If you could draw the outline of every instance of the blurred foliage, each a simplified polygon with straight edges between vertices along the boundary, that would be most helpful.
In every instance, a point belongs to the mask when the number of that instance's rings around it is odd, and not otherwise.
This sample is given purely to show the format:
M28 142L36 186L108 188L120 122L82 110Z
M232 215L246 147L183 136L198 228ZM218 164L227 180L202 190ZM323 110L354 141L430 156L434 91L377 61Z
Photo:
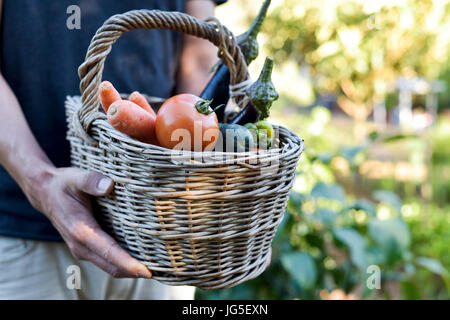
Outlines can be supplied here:
M439 204L450 203L450 149L449 145L450 137L450 119L448 118L441 117L438 121L433 131L432 138L432 174L431 178L433 183L433 200Z
M427 266L425 270L422 268L417 269L414 276L417 290L420 294L421 298L445 299L449 299L449 293L448 276L447 279L447 289L442 284L442 279L439 275L440 273L445 274L449 271L450 265L450 252L448 248L450 241L450 205L448 204L441 208L434 204L423 205L418 198L408 200L402 211L410 227L413 232L412 236L413 240L414 250L418 256L424 256L431 257L441 262L441 265L435 265L434 262L423 259L418 261L420 265ZM442 265L446 270L441 268ZM404 297L409 299L409 296Z
M339 177L339 172L345 171L351 176L357 176L361 165L368 159L369 151L376 145L402 141L417 140L416 136L402 135L387 136L380 132L372 132L364 143L358 145L342 143L349 140L330 123L330 112L321 106L312 110L311 116L295 115L296 121L302 128L295 128L304 138L307 147L300 161L297 179L291 194L286 213L274 239L271 265L262 275L255 279L230 289L207 291L197 290L197 299L329 299L333 298L416 299L450 299L450 257L448 247L450 239L450 206L440 207L413 196L402 199L385 185L363 196L356 196L358 190L344 187ZM366 282L370 280L373 264L381 270L381 289L369 289ZM437 140L441 139L441 131L437 130L433 137Z
M341 108L354 119L365 120L371 112L374 101L382 101L393 88L398 77L422 77L431 80L441 77L449 71L450 62L450 2L446 0L405 0L399 1L319 0L315 1L295 0L274 1L273 8L263 26L265 50L274 57L278 65L292 62L298 66L307 66L314 80L314 87L321 93L332 92L338 94L338 101Z
M345 121L332 115L326 107L315 106L308 115L299 113L292 95L283 93L272 111L271 120L288 127L305 139L306 149L299 164L297 177L284 218L274 239L271 265L261 276L231 289L207 291L197 290L196 297L202 299L352 299L357 298L450 299L450 294L450 174L450 119L442 115L431 130L420 135L399 134L390 130L373 131L361 140L355 137ZM340 107L356 120L365 120L371 111L373 102L385 100L387 108L398 105L397 96L393 91L398 77L422 77L428 80L443 79L450 89L450 1L428 0L373 1L351 0L274 0L259 40L264 44L264 53L274 56L281 74L280 79L289 79L287 89L309 101L312 89L321 94L337 94ZM426 167L425 181L413 178L402 180L397 176L370 179L362 175L362 166L379 157L392 166L400 160L415 169ZM229 0L229 13L247 19L247 26L259 6L259 1ZM369 289L367 283L375 264L381 272L381 289ZM314 80L311 88L297 81L299 73ZM441 105L448 105L450 94L449 90L440 97ZM367 123L368 132L377 128ZM381 165L374 170L381 171Z

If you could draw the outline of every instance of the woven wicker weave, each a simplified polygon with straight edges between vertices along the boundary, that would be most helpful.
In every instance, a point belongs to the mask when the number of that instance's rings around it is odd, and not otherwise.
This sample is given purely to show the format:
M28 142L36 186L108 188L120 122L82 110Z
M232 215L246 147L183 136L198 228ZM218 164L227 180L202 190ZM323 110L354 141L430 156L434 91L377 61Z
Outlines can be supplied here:
M284 213L290 189L294 180L297 163L303 149L303 141L284 127L275 127L278 134L276 148L258 153L202 152L177 152L131 139L111 127L99 107L98 92L105 59L113 44L123 32L139 28L164 28L183 32L207 39L219 47L219 54L231 73L231 84L237 84L248 79L246 64L231 32L219 24L200 21L183 13L149 10L138 10L110 17L96 33L87 52L86 60L79 68L82 96L67 97L66 108L69 129L67 136L71 144L71 154L72 166L100 172L114 179L115 185L112 195L96 199L96 213L103 227L133 256L144 263L152 270L154 279L170 285L192 285L204 289L228 288L255 277L265 270L270 253L271 242Z

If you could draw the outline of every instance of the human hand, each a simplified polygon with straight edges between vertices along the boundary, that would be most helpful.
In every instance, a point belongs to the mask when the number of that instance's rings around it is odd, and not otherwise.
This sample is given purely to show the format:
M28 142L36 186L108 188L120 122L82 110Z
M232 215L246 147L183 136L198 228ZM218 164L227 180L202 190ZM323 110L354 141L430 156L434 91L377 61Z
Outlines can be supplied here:
M146 266L132 257L123 249L105 232L100 228L93 215L89 196L103 196L109 194L113 188L113 180L97 172L87 171L76 168L54 168L48 172L42 183L29 199L36 208L47 216L65 241L74 257L78 259L90 261L114 277L138 277L151 278L151 272Z

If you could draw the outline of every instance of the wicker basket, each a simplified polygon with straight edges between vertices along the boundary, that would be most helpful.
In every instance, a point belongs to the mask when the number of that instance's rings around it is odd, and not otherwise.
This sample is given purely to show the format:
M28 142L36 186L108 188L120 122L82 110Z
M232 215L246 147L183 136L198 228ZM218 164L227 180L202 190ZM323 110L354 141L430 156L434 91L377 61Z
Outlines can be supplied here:
M271 243L277 228L283 217L290 189L294 180L297 163L303 148L303 141L284 127L276 127L278 147L265 151L245 153L215 152L177 152L153 145L145 144L130 138L113 129L99 106L98 91L105 59L113 44L123 32L141 28L163 28L179 31L207 39L220 48L219 53L231 72L231 84L237 84L248 79L248 72L240 50L233 35L221 24L201 21L182 13L151 10L137 10L114 16L107 20L94 37L88 50L85 61L79 68L82 96L67 97L66 110L69 130L67 136L71 146L72 166L100 172L114 179L115 185L112 195L96 199L96 213L103 228L110 234L132 255L150 268L156 280L171 285L191 285L204 289L229 288L257 276L265 270L270 254ZM148 99L152 104L160 104L162 100Z

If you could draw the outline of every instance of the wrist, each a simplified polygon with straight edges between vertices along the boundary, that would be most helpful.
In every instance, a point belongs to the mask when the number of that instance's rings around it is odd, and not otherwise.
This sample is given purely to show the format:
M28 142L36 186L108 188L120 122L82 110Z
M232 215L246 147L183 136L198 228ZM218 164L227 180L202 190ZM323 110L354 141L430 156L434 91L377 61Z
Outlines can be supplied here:
M48 197L48 191L50 183L56 174L56 168L51 164L44 162L34 166L28 170L24 170L20 184L23 191L32 205L36 209L44 214L48 211L46 207L45 201Z

